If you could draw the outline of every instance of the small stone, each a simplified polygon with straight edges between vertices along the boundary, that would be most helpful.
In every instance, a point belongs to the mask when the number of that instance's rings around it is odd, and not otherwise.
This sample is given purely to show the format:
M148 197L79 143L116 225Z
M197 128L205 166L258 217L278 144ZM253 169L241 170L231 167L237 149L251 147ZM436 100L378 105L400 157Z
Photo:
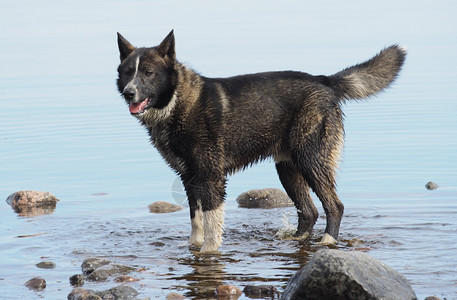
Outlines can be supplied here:
M74 286L80 286L84 285L84 275L82 274L76 274L72 276L69 279L70 284Z
M262 298L266 297L273 298L276 296L274 295L279 295L279 292L275 287L267 285L262 285L256 286L248 285L243 289L243 293L250 298Z
M362 241L356 238L352 238L354 239L349 240L347 246L350 247L359 247L357 246L361 245Z
M43 269L54 269L56 265L55 264L54 262L44 261L41 262L37 264L36 263L36 267Z
M441 298L434 296L429 296L424 299L425 300L443 300Z
M139 281L140 279L135 278L131 276L125 275L121 275L123 276L118 276L114 281L118 283L133 282Z
M122 285L115 287L108 290L97 292L95 294L101 297L101 299L135 299L135 298L139 293L133 288L128 286Z
M288 207L294 206L294 204L285 192L279 189L271 188L267 188L265 189L258 189L250 190L239 195L236 200L238 203L239 207L246 208L260 208L267 209L271 208Z
M28 190L24 191L19 191L14 193L9 196L6 201L13 209L17 213L22 216L34 216L53 213L56 207L56 204L58 200L54 195L48 192L43 192Z
M216 290L217 295L220 296L236 296L236 300L242 293L241 290L235 286L227 285L219 285Z
M171 292L173 293L169 293L166 297L166 300L181 300L185 299L185 296L181 295L177 293Z
M46 288L46 280L40 277L34 277L25 283L25 286L32 290L42 290Z
M76 288L71 291L71 292L67 297L68 300L102 300L102 298L100 296L96 295L94 291L81 288Z
M89 258L85 260L84 260L81 266L83 274L85 275L89 275L91 273L96 269L104 265L111 263L111 261L107 259L103 258Z
M149 208L150 213L169 213L179 211L183 209L183 207L182 206L163 201L158 201L153 203L148 206Z
M434 182L431 181L429 182L425 185L426 189L430 190L434 190L438 188L440 186Z
M105 280L111 276L118 274L128 273L133 271L136 270L132 267L124 265L116 264L109 264L100 267L96 269L91 273L86 278L92 281L101 281Z

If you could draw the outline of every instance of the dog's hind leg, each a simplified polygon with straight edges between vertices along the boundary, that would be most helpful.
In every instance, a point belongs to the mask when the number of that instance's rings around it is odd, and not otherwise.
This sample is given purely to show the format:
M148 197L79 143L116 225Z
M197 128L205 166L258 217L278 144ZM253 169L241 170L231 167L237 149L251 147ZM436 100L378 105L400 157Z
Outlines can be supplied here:
M341 118L332 121L327 119L321 120L316 127L315 125L312 131L301 135L299 140L302 142L299 145L295 144L294 150L291 156L296 168L299 169L306 181L322 203L326 216L327 222L324 236L321 243L326 244L333 244L337 242L341 220L343 215L344 207L336 192L336 186L335 173L339 159L343 143L343 130L340 122Z
M302 175L295 167L292 162L284 161L276 162L276 168L281 182L288 195L293 201L297 209L298 219L298 226L295 235L297 237L307 237L312 231L314 225L318 217L318 212L309 193L309 187Z

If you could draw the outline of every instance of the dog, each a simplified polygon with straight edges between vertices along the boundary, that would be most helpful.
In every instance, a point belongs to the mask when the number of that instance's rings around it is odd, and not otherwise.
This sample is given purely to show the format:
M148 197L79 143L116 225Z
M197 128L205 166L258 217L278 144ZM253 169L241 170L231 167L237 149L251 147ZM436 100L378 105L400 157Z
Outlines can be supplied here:
M224 201L227 176L265 159L273 157L280 180L285 190L296 206L298 215L297 237L306 238L311 232L319 214L310 195L311 188L322 203L326 216L326 227L321 243L332 244L337 242L344 207L336 192L335 174L342 150L344 136L342 104L349 100L366 99L389 87L398 75L406 56L406 51L403 47L396 45L385 48L370 60L345 69L330 76L314 76L306 73L293 71L268 72L243 75L226 78L211 78L202 76L177 60L175 50L175 39L173 29L158 46L149 48L136 48L118 32L118 45L120 56L117 84L118 89L128 105L130 113L147 129L151 141L171 168L176 172L182 181L189 203L192 232L189 241L192 247L200 248L200 252L216 252L221 244L224 225Z

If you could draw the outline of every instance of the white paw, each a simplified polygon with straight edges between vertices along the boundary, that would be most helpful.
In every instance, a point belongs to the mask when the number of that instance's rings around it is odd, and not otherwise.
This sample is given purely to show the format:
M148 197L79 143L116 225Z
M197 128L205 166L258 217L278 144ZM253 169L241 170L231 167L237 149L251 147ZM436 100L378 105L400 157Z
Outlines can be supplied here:
M332 236L327 233L325 233L321 241L317 243L320 245L333 245L337 244L337 240L335 240Z

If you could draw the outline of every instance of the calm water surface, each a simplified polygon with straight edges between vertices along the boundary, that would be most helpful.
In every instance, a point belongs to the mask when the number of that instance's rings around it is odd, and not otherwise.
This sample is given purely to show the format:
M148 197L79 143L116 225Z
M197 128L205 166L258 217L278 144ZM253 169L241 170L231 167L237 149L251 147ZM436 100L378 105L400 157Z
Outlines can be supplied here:
M234 199L242 192L252 188L281 187L269 160L229 179L225 239L219 256L201 257L190 252L186 244L191 229L187 210L167 215L150 215L146 205L159 200L182 203L179 187L172 187L176 177L148 142L146 133L129 114L115 87L118 56L115 32L120 32L137 46L155 45L174 27L178 58L206 76L222 76L261 71L294 69L316 74L330 74L368 58L390 43L401 43L408 47L409 52L406 64L396 84L385 93L369 101L345 105L346 144L339 174L339 193L346 207L338 248L348 251L365 251L407 276L420 299L431 295L457 299L457 98L457 40L456 1L441 1L425 4L409 1L320 3L263 1L247 2L111 1L14 1L0 3L0 80L2 84L0 119L0 200L19 190L31 189L53 192L60 200L54 213L40 216L19 217L5 202L0 203L0 299L65 299L72 289L68 277L81 272L80 264L87 257L104 257L145 270L132 275L142 280L129 284L140 292L139 297L162 299L172 291L195 299L211 297L218 284L231 284L242 288L248 284L270 284L282 290L290 276L305 264L320 247L316 244L325 227L325 219L319 218L312 241L302 242L282 240L275 233L297 222L293 208L270 210L249 210L238 208ZM35 275L45 278L48 286L41 292L29 291L23 284ZM101 283L85 283L85 288L100 290L113 287L115 283L111 280ZM56 262L54 270L39 269L34 265L43 260ZM431 179L440 185L439 190L429 191L423 187ZM358 247L348 247L348 241L355 238L362 241Z

